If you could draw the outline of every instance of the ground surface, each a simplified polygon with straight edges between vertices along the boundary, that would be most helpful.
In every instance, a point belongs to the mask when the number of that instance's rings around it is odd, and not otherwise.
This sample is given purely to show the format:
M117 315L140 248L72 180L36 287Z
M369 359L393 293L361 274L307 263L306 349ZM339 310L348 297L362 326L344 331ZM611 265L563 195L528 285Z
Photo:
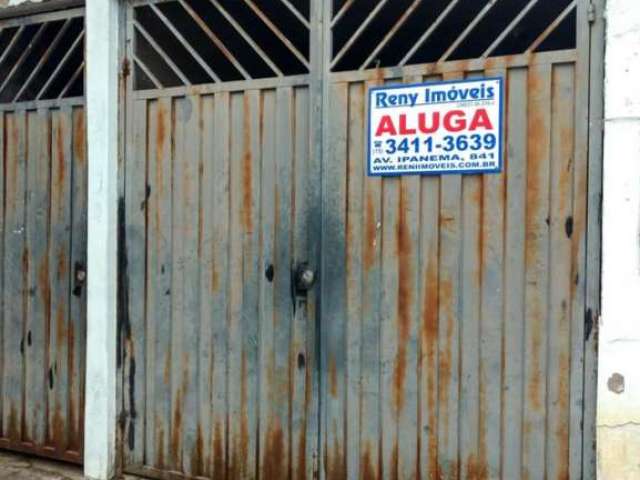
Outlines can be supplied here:
M83 477L79 468L62 464L35 459L3 452L0 452L0 479L25 480L81 480Z
M10 479L13 480L85 480L80 467L46 460L32 458L3 451L0 450L0 480ZM120 480L143 480L138 477L126 475Z

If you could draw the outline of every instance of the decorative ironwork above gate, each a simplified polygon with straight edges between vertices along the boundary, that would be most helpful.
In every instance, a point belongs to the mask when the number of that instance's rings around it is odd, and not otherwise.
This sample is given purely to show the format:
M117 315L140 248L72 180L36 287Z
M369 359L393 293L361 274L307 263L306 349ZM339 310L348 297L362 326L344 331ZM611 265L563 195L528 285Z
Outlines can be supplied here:
M0 22L0 103L14 103L28 101L48 100L82 96L84 92L84 26L83 9L73 9L65 11L13 19Z
M275 77L308 73L310 65L309 52L309 0L273 0L268 2L256 0L174 0L165 2L145 2L134 7L132 25L134 36L133 61L135 68L135 89L163 88L217 82Z
M411 64L430 63L553 50L574 49L576 41L576 0L333 0L333 13L331 25L333 39L331 71L363 70L368 68L400 66Z

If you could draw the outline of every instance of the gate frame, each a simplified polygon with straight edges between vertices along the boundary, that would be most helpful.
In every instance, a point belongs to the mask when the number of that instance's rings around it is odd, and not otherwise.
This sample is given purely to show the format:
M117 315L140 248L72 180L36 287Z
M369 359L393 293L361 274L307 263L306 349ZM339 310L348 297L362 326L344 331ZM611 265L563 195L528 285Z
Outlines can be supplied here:
M588 69L586 73L589 77L587 142L588 146L588 170L587 233L586 243L587 269L591 268L593 273L586 278L586 298L585 327L592 335L585 334L583 396L583 449L582 470L583 478L594 480L597 476L597 442L596 413L598 401L597 394L599 325L601 306L602 242L603 156L605 57L605 11L607 0L586 0L588 7L587 20L590 24L588 57L587 61Z
M124 80L126 74L124 28L126 3L121 0L91 0L86 6L87 40L87 77L86 90L89 164L88 269L91 273L88 278L86 403L85 412L85 473L89 478L108 480L116 474L120 456L117 447L116 426L118 422L116 397L121 395L120 384L116 381L117 267L118 194L124 183L120 170L124 146ZM579 4L588 15L592 6L596 10L590 30L578 29L578 41L585 40L580 38L580 31L587 30L591 48L583 49L589 77L588 141L589 189L587 229L587 263L595 271L587 279L587 303L592 309L593 333L586 341L584 353L585 393L583 440L583 452L593 452L583 457L583 474L585 478L595 478L595 426L597 362L597 323L600 300L600 239L602 234L600 216L602 173L602 132L604 65L604 0L580 0ZM328 83L323 81L328 70L326 36L330 33L325 13L323 24L312 29L311 35L319 35L321 51L312 52L311 92L321 91L322 95L314 95L313 112L321 114L328 100ZM324 117L314 133L320 133L322 140L314 140L313 153L323 155L327 142L327 121ZM324 454L319 434L318 444L320 464ZM326 172L322 169L322 187L324 191ZM319 301L317 317L321 318L322 305ZM320 412L324 406L320 394ZM319 352L323 346L320 336ZM582 17L577 21L589 20Z

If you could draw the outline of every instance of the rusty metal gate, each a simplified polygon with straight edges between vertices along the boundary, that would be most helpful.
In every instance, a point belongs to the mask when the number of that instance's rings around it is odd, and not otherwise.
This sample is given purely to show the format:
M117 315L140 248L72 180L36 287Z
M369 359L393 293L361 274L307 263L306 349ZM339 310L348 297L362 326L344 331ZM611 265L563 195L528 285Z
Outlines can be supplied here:
M2 163L2 180L0 184L0 289L1 295L0 328L0 447L75 462L82 462L82 444L86 298L84 289L86 257L86 205L87 177L83 88L83 47L84 25L82 8L0 21L0 159Z
M594 474L594 322L598 306L598 235L599 161L588 152L591 2L582 0L442 1L404 0L241 0L130 0L127 19L125 173L121 214L120 366L122 375L120 436L124 471L162 478L593 478ZM498 175L374 178L365 176L367 89L380 84L480 77L504 77L506 93L504 171ZM308 289L303 273L316 272L318 284Z

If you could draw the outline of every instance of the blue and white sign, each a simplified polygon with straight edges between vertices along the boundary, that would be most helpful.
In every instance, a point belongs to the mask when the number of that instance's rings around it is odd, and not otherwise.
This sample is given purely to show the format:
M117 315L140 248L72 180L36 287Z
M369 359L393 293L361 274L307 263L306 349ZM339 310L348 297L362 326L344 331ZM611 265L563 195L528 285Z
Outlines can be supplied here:
M368 175L373 176L385 176L415 174L480 173L494 173L502 171L502 159L503 83L501 78L484 78L471 80L376 87L369 90Z

